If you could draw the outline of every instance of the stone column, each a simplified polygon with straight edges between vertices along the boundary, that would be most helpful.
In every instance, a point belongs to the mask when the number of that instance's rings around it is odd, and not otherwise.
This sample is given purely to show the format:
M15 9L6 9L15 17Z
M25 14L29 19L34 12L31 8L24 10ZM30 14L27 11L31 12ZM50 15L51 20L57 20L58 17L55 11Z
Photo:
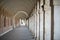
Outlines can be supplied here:
M45 40L51 40L51 9L50 4L50 0L45 0L44 11L45 9Z
M40 25L39 23L40 27L40 40L43 40L43 7L42 9L43 4L43 0L40 0Z

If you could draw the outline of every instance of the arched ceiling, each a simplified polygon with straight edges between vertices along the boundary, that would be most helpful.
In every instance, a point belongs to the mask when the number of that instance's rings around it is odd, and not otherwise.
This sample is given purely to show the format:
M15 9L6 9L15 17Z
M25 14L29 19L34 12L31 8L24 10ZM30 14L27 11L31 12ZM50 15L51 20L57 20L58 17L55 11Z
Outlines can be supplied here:
M4 13L4 15L11 16L12 17L16 15L16 17L18 17L18 18L27 18L27 16L26 15L28 15L28 17L36 2L36 0L0 0L0 15L1 13ZM55 6L60 6L60 0L54 0L54 4ZM20 12L19 14L18 11L24 11L24 12ZM25 14L24 12L26 12ZM17 14L17 15L16 15Z
M10 16L15 16L16 15L17 17L21 17L21 18L27 18L29 15L31 11L32 10L36 3L36 0L3 0L3 1L1 0L2 2L0 3L0 6L2 6L2 11L4 11L5 16L6 14L9 14ZM19 13L19 14L18 11L24 11ZM24 13L25 12L25 13ZM17 14L17 15L16 14Z
M24 19L28 17L28 14L26 12L22 11L18 11L14 16L14 17L19 18L20 18Z

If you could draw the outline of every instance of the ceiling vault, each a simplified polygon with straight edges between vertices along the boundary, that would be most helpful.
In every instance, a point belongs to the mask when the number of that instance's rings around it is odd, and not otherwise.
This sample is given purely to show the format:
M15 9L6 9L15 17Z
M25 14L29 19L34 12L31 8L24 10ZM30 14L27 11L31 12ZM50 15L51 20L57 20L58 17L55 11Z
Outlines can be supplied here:
M34 7L36 3L36 0L0 0L0 12L1 10L3 14L7 16L9 15L10 15L10 17L14 17L19 18L19 17L22 18L28 18L30 14L32 11L32 10ZM8 15L7 15L7 14L8 14Z

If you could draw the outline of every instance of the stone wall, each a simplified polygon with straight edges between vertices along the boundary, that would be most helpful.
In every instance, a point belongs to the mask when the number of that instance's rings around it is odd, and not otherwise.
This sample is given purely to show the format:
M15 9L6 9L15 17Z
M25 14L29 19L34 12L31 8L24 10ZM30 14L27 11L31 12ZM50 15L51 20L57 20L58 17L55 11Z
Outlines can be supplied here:
M29 28L30 30L33 34L34 36L35 32L35 10L33 10L33 11L30 18L29 19ZM33 15L33 16L32 17L32 15Z

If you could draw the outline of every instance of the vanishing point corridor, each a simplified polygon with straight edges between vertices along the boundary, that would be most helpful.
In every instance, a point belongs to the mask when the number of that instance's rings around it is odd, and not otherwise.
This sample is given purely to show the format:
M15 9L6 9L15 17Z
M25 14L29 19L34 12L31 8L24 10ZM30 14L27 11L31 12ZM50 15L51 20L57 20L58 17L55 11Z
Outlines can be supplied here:
M60 40L60 0L0 0L0 40Z

